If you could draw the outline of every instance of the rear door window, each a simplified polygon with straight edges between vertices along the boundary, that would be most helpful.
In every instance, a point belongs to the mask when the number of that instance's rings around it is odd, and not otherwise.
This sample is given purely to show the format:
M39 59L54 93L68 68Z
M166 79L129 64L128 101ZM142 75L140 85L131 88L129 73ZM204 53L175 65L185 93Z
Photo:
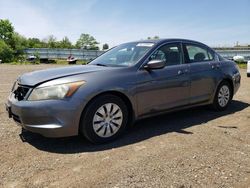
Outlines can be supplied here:
M210 52L208 48L202 47L197 45L187 44L186 46L185 44L187 55L188 61L191 63L200 62L213 61L214 59L214 55Z

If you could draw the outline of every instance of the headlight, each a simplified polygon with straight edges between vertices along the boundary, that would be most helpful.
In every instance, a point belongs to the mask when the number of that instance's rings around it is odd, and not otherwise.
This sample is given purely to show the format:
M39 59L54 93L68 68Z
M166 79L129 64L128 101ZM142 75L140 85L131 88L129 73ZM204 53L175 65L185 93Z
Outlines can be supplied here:
M85 81L81 81L79 82L75 82L62 84L43 87L42 86L42 85L34 89L33 90L28 98L28 100L32 101L39 100L58 99L63 99L63 98L72 96L79 87L85 83Z

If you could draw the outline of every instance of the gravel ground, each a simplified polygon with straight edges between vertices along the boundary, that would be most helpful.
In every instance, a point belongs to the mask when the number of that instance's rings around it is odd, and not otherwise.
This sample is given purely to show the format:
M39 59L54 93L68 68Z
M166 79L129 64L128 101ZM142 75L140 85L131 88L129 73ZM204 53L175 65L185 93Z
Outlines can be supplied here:
M56 139L50 139L23 130L8 118L4 108L4 104L14 80L21 73L52 67L52 65L0 65L0 135L1 139L0 146L0 187L102 187L176 187L180 188L189 187L250 187L250 78L246 78L246 71L242 69L242 85L228 110L224 112L216 112L209 110L205 107L182 111L140 121L119 139L111 143L103 145L93 145L80 137L75 137Z

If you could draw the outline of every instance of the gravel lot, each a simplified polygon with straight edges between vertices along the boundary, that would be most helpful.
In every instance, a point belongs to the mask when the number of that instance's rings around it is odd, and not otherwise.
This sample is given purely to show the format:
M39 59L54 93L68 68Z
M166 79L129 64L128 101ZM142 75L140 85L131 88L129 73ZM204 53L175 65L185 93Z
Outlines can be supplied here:
M24 131L6 116L4 104L14 80L20 74L34 70L53 67L57 65L0 65L0 135L1 139L0 146L0 187L102 187L177 187L181 188L188 187L250 187L250 78L246 78L246 70L241 70L242 76L242 84L229 109L224 112L214 112L205 107L182 111L144 120L139 122L119 139L111 143L103 145L92 145L82 138L78 137L55 139L48 139L36 134Z

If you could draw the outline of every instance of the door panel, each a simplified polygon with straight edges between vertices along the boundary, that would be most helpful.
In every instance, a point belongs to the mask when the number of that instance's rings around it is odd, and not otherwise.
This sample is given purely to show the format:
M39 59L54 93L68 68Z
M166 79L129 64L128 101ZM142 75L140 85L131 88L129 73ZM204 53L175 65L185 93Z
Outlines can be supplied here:
M190 64L190 79L191 83L190 88L190 102L191 104L195 103L204 102L210 100L213 95L214 91L216 88L218 78L220 73L219 66L219 62L215 61L215 57L212 51L208 49L208 48L204 46L200 46L196 44L186 44L184 45L185 57L186 57L185 61Z
M184 105L188 104L190 84L189 77L189 66L185 64L176 65L168 66L162 69L149 71L143 70L139 71L137 77L138 77L137 94L138 114L139 116L148 113L157 112L175 107Z
M190 78L191 82L190 93L190 103L196 103L206 101L210 99L214 91L214 89L216 86L216 70L211 67L215 65L214 64L213 62L200 62L198 63L194 63L190 65Z

